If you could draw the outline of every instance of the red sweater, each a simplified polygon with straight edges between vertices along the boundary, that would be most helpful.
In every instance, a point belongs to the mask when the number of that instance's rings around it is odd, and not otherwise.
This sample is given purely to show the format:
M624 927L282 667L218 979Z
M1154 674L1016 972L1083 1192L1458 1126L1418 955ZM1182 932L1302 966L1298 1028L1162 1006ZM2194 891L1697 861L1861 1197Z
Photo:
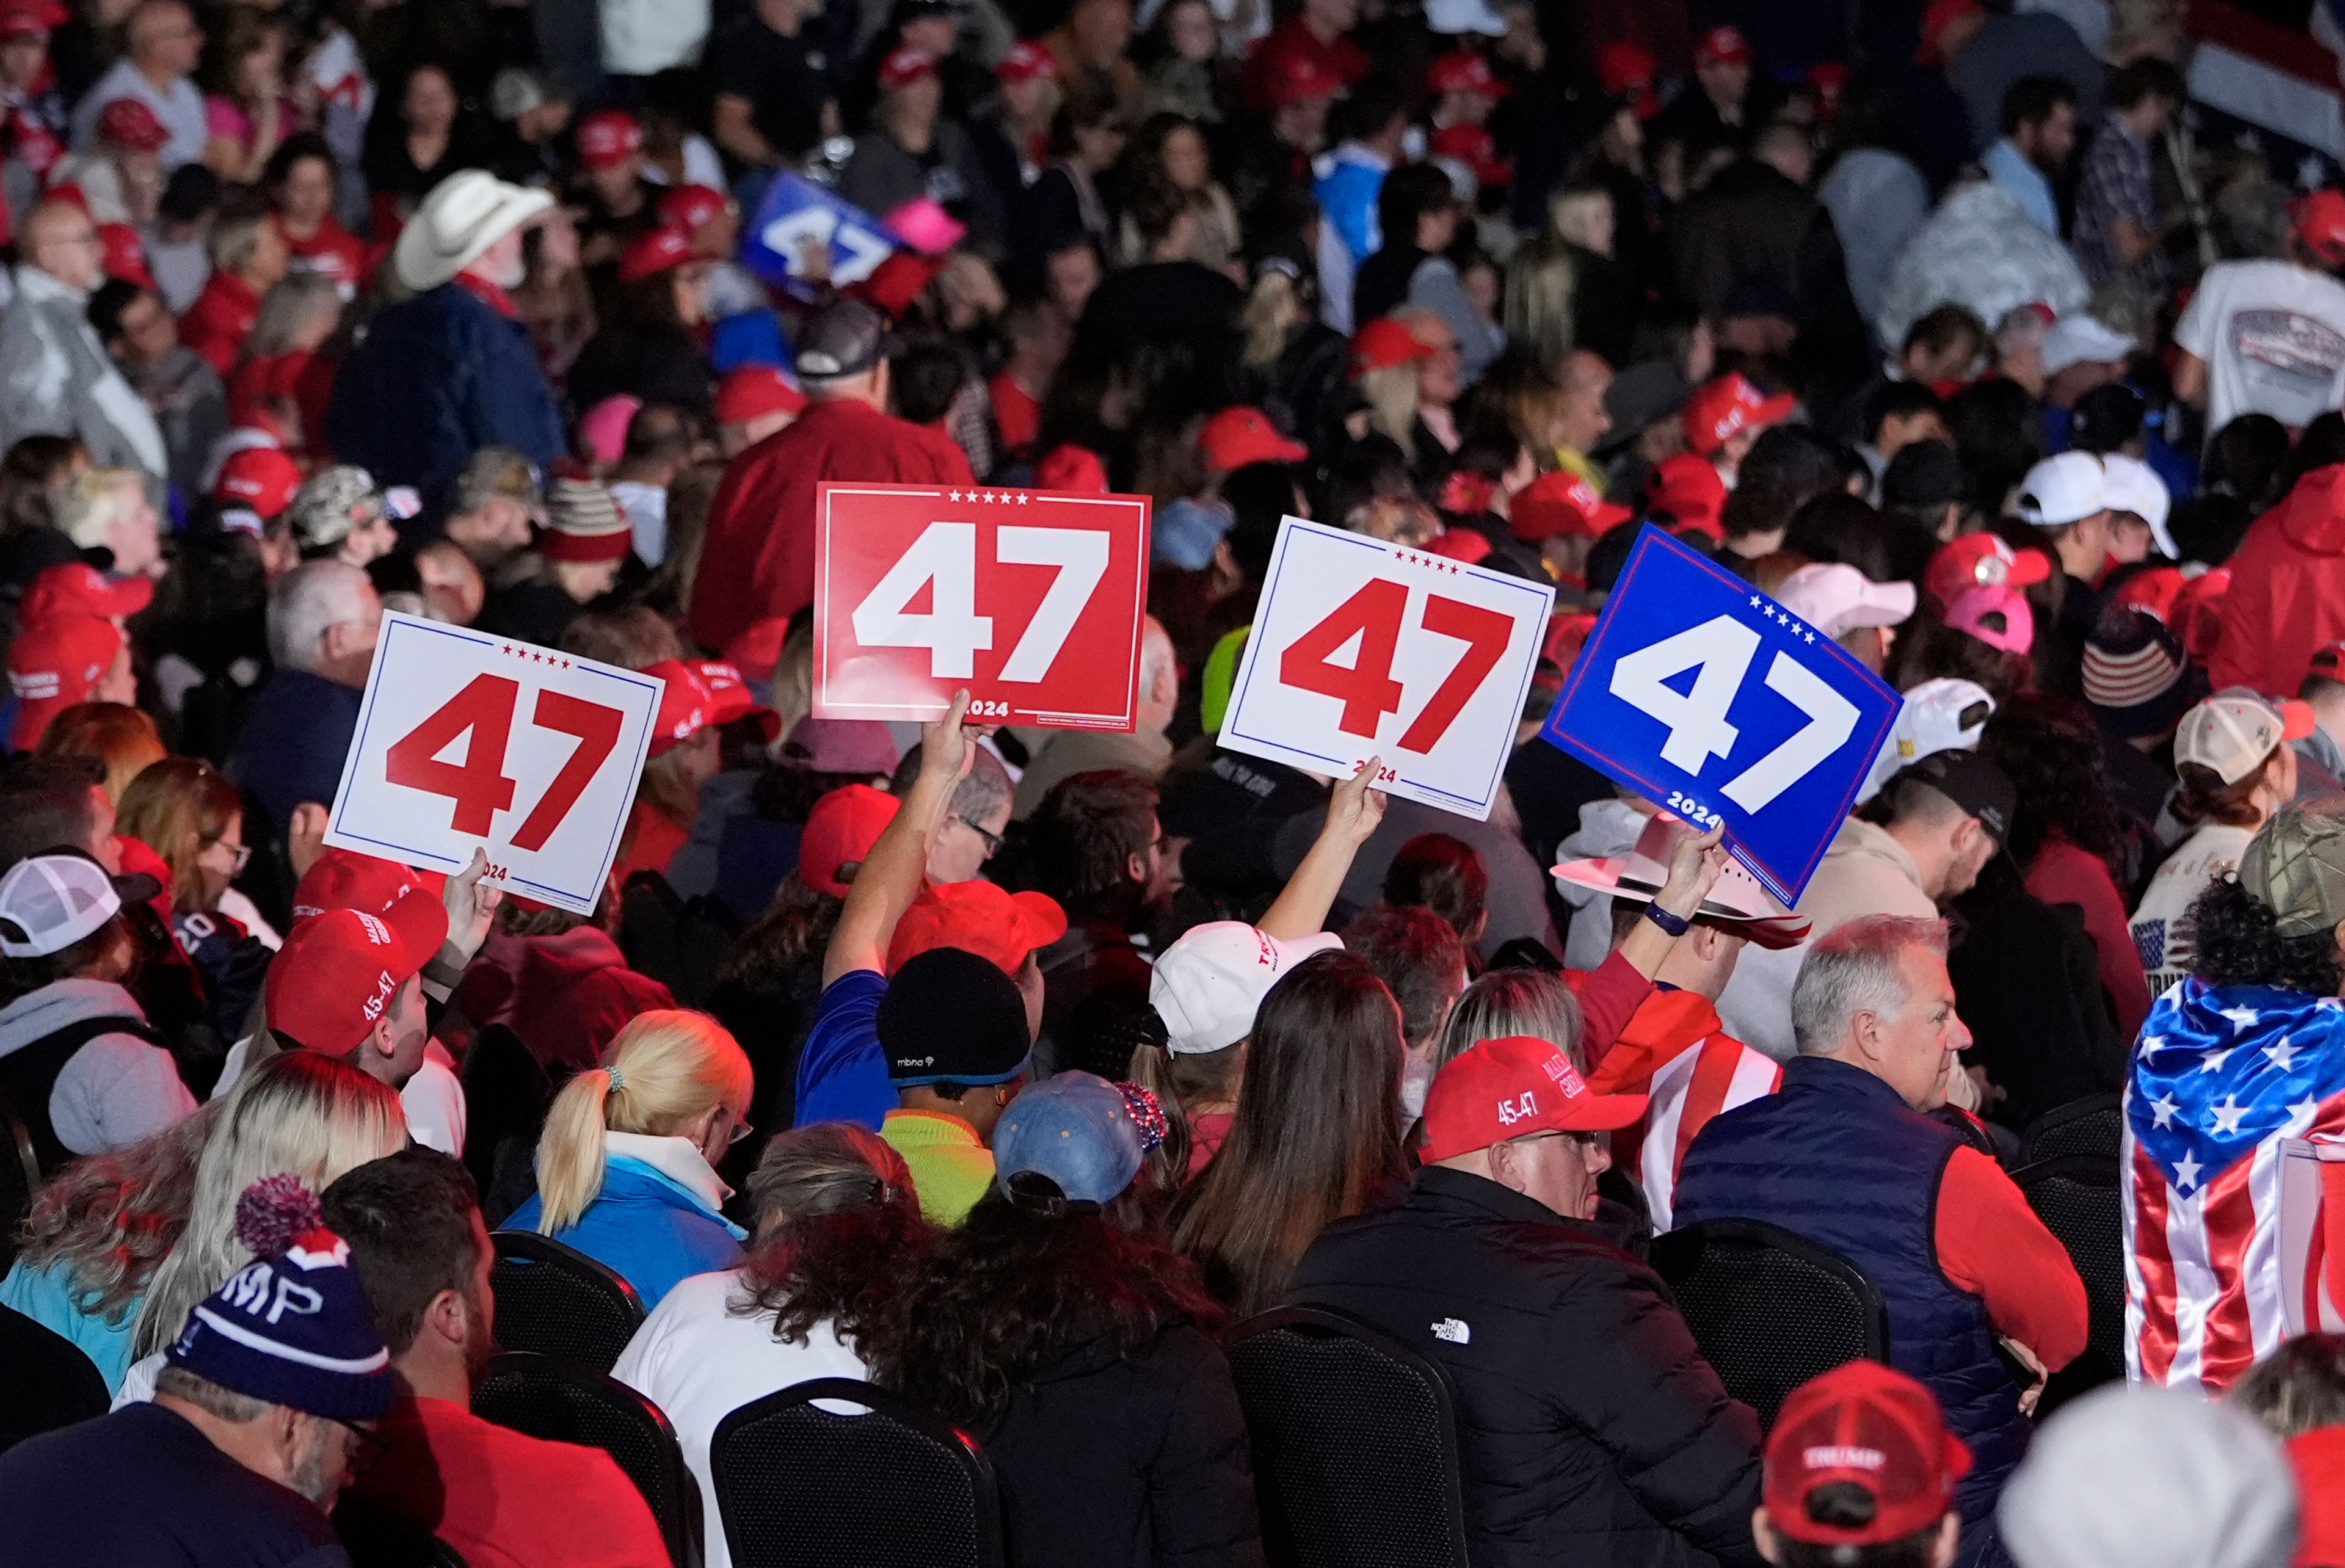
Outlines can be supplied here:
M2315 650L2345 636L2345 464L2316 470L2300 480L2283 502L2253 522L2231 560L2232 584L2218 607L2221 631L2208 672L2216 689L2242 684L2274 696L2294 696Z
M2077 905L2084 912L2086 930L2095 945L2099 976L2114 1004L2117 1028L2127 1041L2137 1037L2152 1003L2138 951L2132 941L2127 907L2106 863L2055 832L2039 851L2025 877L2025 892L2048 905Z
M242 279L228 272L215 271L201 293L178 321L180 341L204 358L224 379L232 372L257 320L260 301L259 294Z

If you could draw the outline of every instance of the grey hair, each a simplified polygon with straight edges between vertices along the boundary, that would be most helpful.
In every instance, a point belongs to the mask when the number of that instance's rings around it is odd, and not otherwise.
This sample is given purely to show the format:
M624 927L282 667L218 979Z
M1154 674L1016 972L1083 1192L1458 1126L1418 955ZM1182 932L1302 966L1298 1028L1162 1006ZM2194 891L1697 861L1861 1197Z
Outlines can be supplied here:
M206 250L214 270L230 273L239 272L250 260L259 244L263 225L273 220L267 212L250 211L218 217L209 236Z
M1458 996L1435 1047L1432 1062L1436 1070L1484 1039L1522 1036L1537 1037L1557 1046L1579 1069L1586 1071L1583 1043L1584 1021L1578 999L1559 976L1531 968L1494 969L1477 979Z
M217 1419L233 1425L244 1425L262 1418L274 1407L268 1401L233 1391L179 1366L167 1364L157 1371L155 1392L187 1401Z
M771 1225L884 1203L889 1193L888 1178L873 1146L875 1136L862 1128L838 1123L818 1123L781 1132L770 1140L746 1182L759 1231Z
M307 562L287 573L270 591L267 613L267 635L270 657L278 667L315 673L321 661L322 640L333 626L364 622L375 595L366 571L340 561L322 560Z
M1796 1046L1802 1054L1827 1054L1841 1045L1852 1019L1863 1011L1893 1017L1908 1001L1908 987L1899 965L1903 954L1910 947L1922 946L1943 958L1948 949L1948 926L1940 919L1883 915L1861 917L1839 926L1815 940L1802 961L1790 1002Z
M81 550L105 546L107 533L119 516L134 511L146 499L145 480L137 470L120 468L87 468L62 478L48 491L53 525Z
M294 270L270 288L264 298L243 351L249 358L273 357L290 351L297 337L313 319L330 313L338 316L342 306L337 284L322 273Z
M1013 786L1001 763L986 748L977 747L970 773L957 785L951 800L951 813L965 824L981 822L997 809L1010 804L1013 795Z

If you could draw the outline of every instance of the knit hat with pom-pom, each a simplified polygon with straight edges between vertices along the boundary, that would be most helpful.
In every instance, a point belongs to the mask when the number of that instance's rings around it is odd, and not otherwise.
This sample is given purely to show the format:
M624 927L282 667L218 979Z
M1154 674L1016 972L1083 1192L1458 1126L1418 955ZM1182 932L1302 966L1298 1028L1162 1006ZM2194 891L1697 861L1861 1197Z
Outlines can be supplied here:
M344 1421L381 1419L391 1407L396 1390L387 1349L375 1327L344 1240L324 1227L317 1198L288 1173L266 1179L249 1187L237 1203L236 1234L256 1259L191 1310L182 1332L167 1352L167 1361L237 1394Z

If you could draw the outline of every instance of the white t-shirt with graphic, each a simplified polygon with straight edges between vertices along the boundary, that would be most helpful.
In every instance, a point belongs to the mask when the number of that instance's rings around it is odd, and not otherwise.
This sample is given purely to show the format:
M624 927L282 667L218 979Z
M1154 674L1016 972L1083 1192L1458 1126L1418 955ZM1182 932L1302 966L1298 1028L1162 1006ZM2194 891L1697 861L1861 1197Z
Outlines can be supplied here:
M2192 902L2217 880L2234 871L2256 830L2208 822L2175 848L2153 876L2128 924L2153 998L2195 970L2196 950L2187 915Z
M2208 375L2208 429L2215 431L2243 413L2264 413L2297 428L2345 402L2345 283L2282 260L2257 260L2223 263L2208 270L2175 330L2176 344L2206 362Z

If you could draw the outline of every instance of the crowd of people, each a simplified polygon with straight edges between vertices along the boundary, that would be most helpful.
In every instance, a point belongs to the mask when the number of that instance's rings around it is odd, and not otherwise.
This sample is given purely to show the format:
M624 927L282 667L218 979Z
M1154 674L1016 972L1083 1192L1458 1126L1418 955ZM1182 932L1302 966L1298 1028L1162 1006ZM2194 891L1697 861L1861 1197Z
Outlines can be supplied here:
M665 1563L661 1527L611 1458L475 1418L469 1396L497 1347L492 1229L538 1231L614 1270L649 1310L614 1373L666 1413L701 1491L706 1560L730 1561L710 1444L729 1412L814 1377L869 1381L970 1433L997 1474L1010 1563L1259 1563L1266 1539L1226 1333L1281 1305L1341 1311L1434 1363L1452 1389L1466 1533L1475 1563L2234 1568L2345 1564L2344 1260L2283 1280L2283 1147L2345 1124L2345 192L2193 131L2185 7L2171 0L2015 9L2005 0L1568 5L1526 0L0 0L0 620L10 683L0 776L0 1098L41 1180L1 1250L0 1321L64 1340L117 1406L0 1452L0 1563L329 1563L394 1530L431 1532L472 1562ZM1146 495L1152 556L1130 733L973 724L967 693L925 726L815 713L816 488L845 480ZM1796 904L1771 899L1721 845L1537 736L1643 528L1711 555L1897 689L1896 725ZM663 695L607 885L591 915L324 843L387 609L643 672ZM1556 606L1496 806L1484 822L1216 746L1282 520L1297 516L1555 589ZM1852 1363L1760 1417L1731 1395L1649 1259L1656 1235L1714 1220L1763 1221L1861 1269L1886 1302L1889 1364ZM2123 1297L2077 1265L2013 1176L2045 1117L2122 1095ZM883 258L797 221L824 200L858 208Z

